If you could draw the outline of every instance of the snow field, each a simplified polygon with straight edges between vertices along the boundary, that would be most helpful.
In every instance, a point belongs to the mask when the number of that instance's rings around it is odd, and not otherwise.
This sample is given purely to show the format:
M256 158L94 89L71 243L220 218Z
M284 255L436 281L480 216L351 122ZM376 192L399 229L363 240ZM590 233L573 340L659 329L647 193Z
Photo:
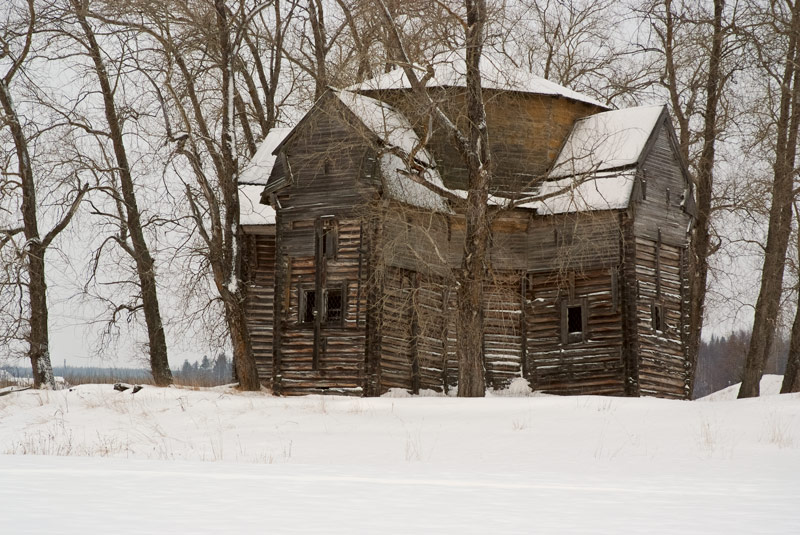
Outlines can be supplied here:
M800 395L771 395L749 400L736 400L733 388L695 402L648 399L496 395L483 399L421 397L346 398L316 396L280 399L264 393L238 393L225 388L199 390L147 387L137 394L115 392L110 385L86 385L63 391L24 391L0 398L0 530L4 533L220 533L246 529L259 533L393 533L426 532L495 533L797 533L800 512ZM765 378L764 392L777 392L779 378Z

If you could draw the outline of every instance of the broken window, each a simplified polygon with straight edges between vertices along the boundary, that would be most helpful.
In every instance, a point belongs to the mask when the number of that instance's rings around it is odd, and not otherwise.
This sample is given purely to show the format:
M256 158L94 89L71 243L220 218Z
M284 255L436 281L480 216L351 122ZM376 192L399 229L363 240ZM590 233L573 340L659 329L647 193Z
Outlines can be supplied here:
M322 314L321 320L322 324L341 324L344 318L345 312L345 308L344 287L330 288L323 292L324 303L319 303L320 307L318 309L317 296L317 292L313 289L301 288L299 291L299 319L301 324L311 325L315 323L316 314Z
M337 288L335 289L328 289L326 293L326 311L324 319L326 323L342 323L344 306L343 292L341 288Z
M566 299L562 301L561 314L561 336L563 344L581 343L587 339L587 319L588 307L585 299L581 299L574 301Z
M299 293L300 300L299 307L299 314L300 322L303 323L309 324L314 322L316 310L316 291L311 289L301 289Z

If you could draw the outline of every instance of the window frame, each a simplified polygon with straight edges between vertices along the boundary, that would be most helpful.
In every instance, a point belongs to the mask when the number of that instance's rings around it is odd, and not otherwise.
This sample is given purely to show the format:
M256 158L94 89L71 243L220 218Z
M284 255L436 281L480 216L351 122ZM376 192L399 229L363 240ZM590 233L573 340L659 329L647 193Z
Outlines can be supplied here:
M651 302L651 316L650 318L651 328L654 333L666 334L669 330L669 327L666 320L666 315L667 311L663 301L653 300Z
M313 326L315 322L314 317L313 309L312 309L310 321L306 319L308 312L308 300L307 295L311 293L315 294L314 298L315 302L315 307L319 312L319 308L316 303L316 289L312 286L298 286L298 325L305 326Z
M348 284L345 282L330 285L322 290L322 303L316 304L317 294L315 287L308 285L302 285L298 286L298 318L297 325L304 327L314 327L316 318L311 311L311 320L307 319L308 313L308 294L312 292L315 296L315 306L317 314L321 314L320 325L324 327L343 327L345 324L345 319L347 311L347 290ZM330 291L339 292L341 296L341 301L339 317L331 321L328 316L328 302Z
M560 315L560 319L561 339L562 345L571 345L583 343L589 340L588 331L588 298L582 298L571 299L565 298L561 300ZM569 332L569 310L580 307L581 321L581 331L573 332Z

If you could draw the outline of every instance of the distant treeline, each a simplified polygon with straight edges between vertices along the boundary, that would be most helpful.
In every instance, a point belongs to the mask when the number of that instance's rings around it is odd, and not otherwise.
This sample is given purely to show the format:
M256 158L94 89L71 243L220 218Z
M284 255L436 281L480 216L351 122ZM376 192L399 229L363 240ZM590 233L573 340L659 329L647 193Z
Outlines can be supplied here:
M710 340L701 342L698 359L698 365L693 398L701 397L742 381L744 366L752 332L748 330L740 330L725 336L713 336ZM764 370L764 374L775 374L782 375L785 371L789 348L789 340L777 336L773 343L769 357Z
M152 384L152 377L149 369L142 368L87 366L53 366L54 375L63 377L71 385L91 383L113 383L120 382L146 384ZM172 372L178 384L201 386L213 386L233 382L232 360L224 354L219 354L214 360L206 356L192 362L186 359L180 368L174 368ZM31 367L5 365L1 365L0 370L6 371L16 378L32 378Z

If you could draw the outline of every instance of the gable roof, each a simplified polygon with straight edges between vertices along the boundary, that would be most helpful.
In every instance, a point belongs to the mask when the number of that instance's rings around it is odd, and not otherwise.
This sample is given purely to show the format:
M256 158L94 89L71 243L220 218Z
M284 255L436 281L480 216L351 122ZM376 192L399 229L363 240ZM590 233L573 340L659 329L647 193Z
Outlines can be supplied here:
M539 200L519 205L523 208L534 209L539 215L547 215L591 211L623 209L629 205L636 176L636 168L620 171L600 171L585 179L572 176L542 183L537 194L542 196L553 195L543 200Z
M624 209L629 205L639 164L643 157L649 142L655 134L666 111L665 105L637 107L600 113L583 118L576 122L545 181L539 185L537 196L553 195L545 199L522 204L523 208L535 209L539 214L553 214L600 210Z
M567 88L526 71L512 66L508 62L483 55L480 65L482 88L562 97L590 104L607 109L606 105L588 96ZM462 54L455 53L432 63L435 75L427 82L426 87L466 87L466 63ZM347 88L350 91L365 91L403 89L412 88L402 68L396 68L386 73ZM422 79L427 69L420 65L413 65Z
M421 146L420 140L407 119L404 115L389 105L381 101L345 90L335 91L334 92L339 99L367 129L381 140L385 146L391 149L398 149L406 155L410 155L416 148ZM427 150L421 148L415 155L415 159L428 166L433 166L433 160Z
M637 107L600 113L579 119L573 127L549 174L549 178L560 178L577 175L581 175L634 165L639 162L646 146L666 109L664 105Z
M239 184L266 185L276 160L275 149L279 146L292 130L292 128L274 128L269 131L252 158L240 174L239 179Z

